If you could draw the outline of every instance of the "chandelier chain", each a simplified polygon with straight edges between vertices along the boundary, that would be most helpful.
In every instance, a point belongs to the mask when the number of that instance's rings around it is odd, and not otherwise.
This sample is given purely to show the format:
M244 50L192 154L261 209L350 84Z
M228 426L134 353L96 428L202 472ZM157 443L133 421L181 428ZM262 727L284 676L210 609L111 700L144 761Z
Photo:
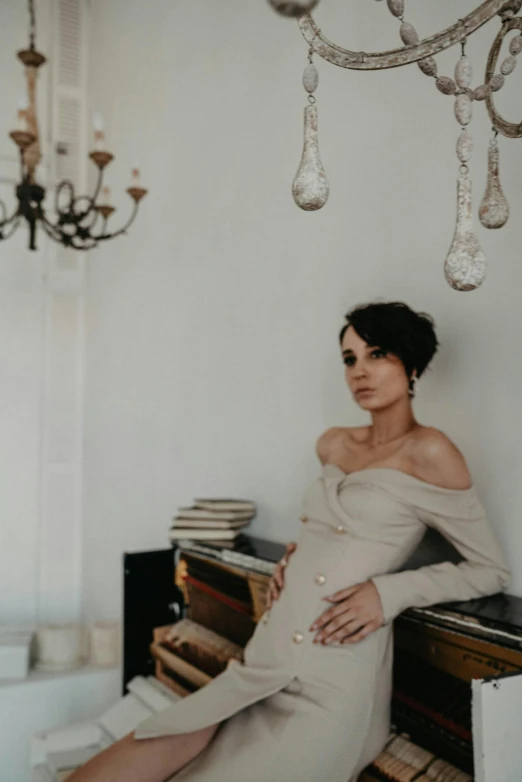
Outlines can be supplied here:
M30 23L30 49L33 50L35 49L36 27L36 23L34 5L34 0L28 0L29 11Z

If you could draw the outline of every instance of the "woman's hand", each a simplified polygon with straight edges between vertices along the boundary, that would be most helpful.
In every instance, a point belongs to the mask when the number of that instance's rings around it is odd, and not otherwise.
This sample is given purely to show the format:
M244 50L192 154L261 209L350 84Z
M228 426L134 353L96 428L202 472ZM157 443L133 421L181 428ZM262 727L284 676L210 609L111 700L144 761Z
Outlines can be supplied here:
M268 585L266 600L266 611L271 607L273 600L277 600L281 591L284 586L284 569L288 563L289 558L297 547L297 543L289 543L286 547L286 551L284 557L277 564Z
M378 591L371 580L339 591L323 599L336 603L328 609L309 627L310 631L319 630L314 639L314 643L320 643L327 644L333 642L346 644L360 641L384 624L384 615Z

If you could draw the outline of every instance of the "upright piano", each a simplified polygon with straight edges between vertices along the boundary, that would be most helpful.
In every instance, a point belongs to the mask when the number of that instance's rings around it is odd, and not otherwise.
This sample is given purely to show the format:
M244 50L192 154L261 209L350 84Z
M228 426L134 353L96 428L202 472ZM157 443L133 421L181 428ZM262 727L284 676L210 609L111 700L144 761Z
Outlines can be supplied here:
M448 603L423 609L409 609L394 621L394 682L392 708L392 733L382 753L359 779L363 782L522 782L522 599L505 594L459 603ZM233 549L198 541L180 541L175 554L176 584L182 590L185 606L182 614L237 643L245 644L264 610L267 585L275 563L283 556L283 544L243 535ZM409 568L449 558L458 562L459 555L435 533L429 532L428 538L405 567Z

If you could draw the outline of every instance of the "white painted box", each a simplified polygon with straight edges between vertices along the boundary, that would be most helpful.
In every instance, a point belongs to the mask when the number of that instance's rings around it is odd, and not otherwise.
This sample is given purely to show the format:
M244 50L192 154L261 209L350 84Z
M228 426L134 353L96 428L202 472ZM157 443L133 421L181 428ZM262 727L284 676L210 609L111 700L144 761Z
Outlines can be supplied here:
M34 635L32 631L26 629L6 628L0 628L0 680L4 679L23 679L27 678L30 666L32 646Z

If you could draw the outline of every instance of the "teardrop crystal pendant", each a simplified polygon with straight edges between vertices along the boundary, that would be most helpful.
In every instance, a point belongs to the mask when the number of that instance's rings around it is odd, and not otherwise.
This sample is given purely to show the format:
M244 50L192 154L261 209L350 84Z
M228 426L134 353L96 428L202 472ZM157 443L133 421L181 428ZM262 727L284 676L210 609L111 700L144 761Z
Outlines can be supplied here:
M499 176L499 150L497 145L494 143L489 146L488 153L488 175L486 189L479 210L479 218L482 225L487 228L492 229L499 228L505 225L509 217L509 205L502 189Z
M471 180L467 171L460 174L457 181L457 223L452 243L445 262L444 269L445 277L449 285L456 290L464 292L474 290L482 284L485 278L486 260L473 228Z
M319 154L318 137L318 118L317 109L313 104L304 109L304 146L300 165L293 181L292 190L294 201L302 209L306 211L314 211L320 209L326 202L329 195L329 184L325 174Z

